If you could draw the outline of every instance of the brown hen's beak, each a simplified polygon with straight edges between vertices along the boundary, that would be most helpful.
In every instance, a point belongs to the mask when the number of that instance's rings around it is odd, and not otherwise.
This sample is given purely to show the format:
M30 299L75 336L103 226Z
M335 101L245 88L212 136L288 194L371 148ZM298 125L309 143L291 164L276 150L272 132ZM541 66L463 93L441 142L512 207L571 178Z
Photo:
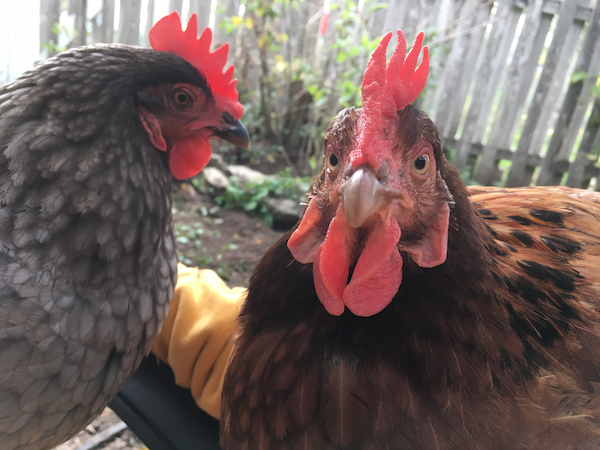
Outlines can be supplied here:
M247 149L250 147L250 138L247 130L242 123L238 120L230 126L222 127L221 128L211 127L214 136L230 143L236 146Z
M349 179L343 182L339 188L338 193L342 198L346 214L350 225L355 228L361 227L370 216L393 200L399 200L403 206L408 208L412 207L412 202L408 196L400 190L391 188L383 181L389 173L387 163L385 163L375 174L375 170L369 166L362 166L352 173Z

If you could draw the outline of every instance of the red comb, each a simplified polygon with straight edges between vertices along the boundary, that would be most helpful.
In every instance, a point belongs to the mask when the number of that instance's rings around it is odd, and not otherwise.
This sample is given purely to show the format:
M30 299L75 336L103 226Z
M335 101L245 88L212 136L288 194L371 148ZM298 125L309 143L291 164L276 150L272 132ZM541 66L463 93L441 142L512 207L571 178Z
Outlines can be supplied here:
M381 102L384 96L395 101L384 101L387 110L383 113L396 115L397 111L401 110L414 101L425 87L427 79L429 66L428 49L425 45L423 52L423 60L415 71L424 36L423 32L419 33L409 54L405 58L406 44L404 34L398 29L398 43L386 68L386 50L392 36L391 31L384 36L373 53L369 62L363 78L362 87L363 107L371 101Z
M398 112L414 101L424 88L427 80L429 65L428 48L424 46L422 63L415 70L423 39L423 32L418 34L414 46L405 58L406 42L403 33L398 29L398 43L388 64L386 64L386 50L392 36L391 32L384 36L373 53L369 61L364 75L361 89L363 102L361 115L358 126L359 132L356 149L350 155L353 167L357 167L367 162L378 168L388 148L384 145L385 139L378 138L382 131L385 136L385 129L393 129L398 117Z
M233 79L234 65L232 65L224 72L224 68L227 61L228 47L227 43L218 48L213 52L209 52L212 39L212 32L210 28L205 28L200 37L197 37L197 22L196 13L192 14L185 31L182 29L181 20L176 11L160 19L152 28L149 33L149 40L152 48L159 51L168 51L181 57L194 66L206 79L218 106L225 107L236 121L242 116L243 107L238 101L238 94L236 88L237 80Z

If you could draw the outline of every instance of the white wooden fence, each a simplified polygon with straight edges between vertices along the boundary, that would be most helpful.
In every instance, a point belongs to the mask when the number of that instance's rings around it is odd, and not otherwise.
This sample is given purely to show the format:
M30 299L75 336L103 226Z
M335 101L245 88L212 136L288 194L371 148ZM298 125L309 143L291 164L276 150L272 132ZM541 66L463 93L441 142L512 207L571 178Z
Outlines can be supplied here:
M600 190L600 104L598 82L600 70L600 0L389 0L386 9L376 11L367 21L371 37L381 36L386 31L401 28L410 40L420 30L425 30L432 56L430 82L419 103L441 130L445 149L465 177L483 184L504 184L511 186L534 184L546 185L559 184ZM33 36L32 28L39 28L40 58L48 54L48 43L57 37L50 31L53 25L69 17L78 34L69 45L113 41L144 45L148 29L158 18L172 10L179 10L186 17L197 11L201 28L211 22L219 23L222 15L239 15L240 0L68 0L26 0L19 2L0 0L0 80L13 78L22 66L16 63L13 55L31 54L32 43L13 36L24 36L18 24L24 24ZM291 45L316 35L324 0L305 0L288 31ZM235 40L222 30L216 30L216 41ZM334 39L336 31L330 29L325 37L326 45ZM17 3L28 9L19 16ZM341 11L333 9L332 18Z

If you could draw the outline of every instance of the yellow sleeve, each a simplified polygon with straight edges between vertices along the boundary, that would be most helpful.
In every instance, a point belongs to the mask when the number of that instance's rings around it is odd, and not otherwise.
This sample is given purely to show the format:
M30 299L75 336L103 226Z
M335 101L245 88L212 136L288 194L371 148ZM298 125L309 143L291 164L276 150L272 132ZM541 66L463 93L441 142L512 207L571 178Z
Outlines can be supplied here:
M157 357L170 365L174 373L176 383L190 389L199 407L214 417L219 419L223 379L233 346L232 334L238 327L236 320L246 294L243 288L229 288L213 270L191 268L178 264L178 279L173 300L161 331L151 350Z

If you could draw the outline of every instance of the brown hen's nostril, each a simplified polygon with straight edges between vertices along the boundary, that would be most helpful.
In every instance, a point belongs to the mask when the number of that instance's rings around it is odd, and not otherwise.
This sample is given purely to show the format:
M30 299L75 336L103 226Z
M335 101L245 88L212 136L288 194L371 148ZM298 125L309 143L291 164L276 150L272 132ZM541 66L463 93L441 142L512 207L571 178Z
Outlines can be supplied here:
M388 162L384 161L381 166L378 170L376 174L377 180L381 180L389 175L390 172Z

